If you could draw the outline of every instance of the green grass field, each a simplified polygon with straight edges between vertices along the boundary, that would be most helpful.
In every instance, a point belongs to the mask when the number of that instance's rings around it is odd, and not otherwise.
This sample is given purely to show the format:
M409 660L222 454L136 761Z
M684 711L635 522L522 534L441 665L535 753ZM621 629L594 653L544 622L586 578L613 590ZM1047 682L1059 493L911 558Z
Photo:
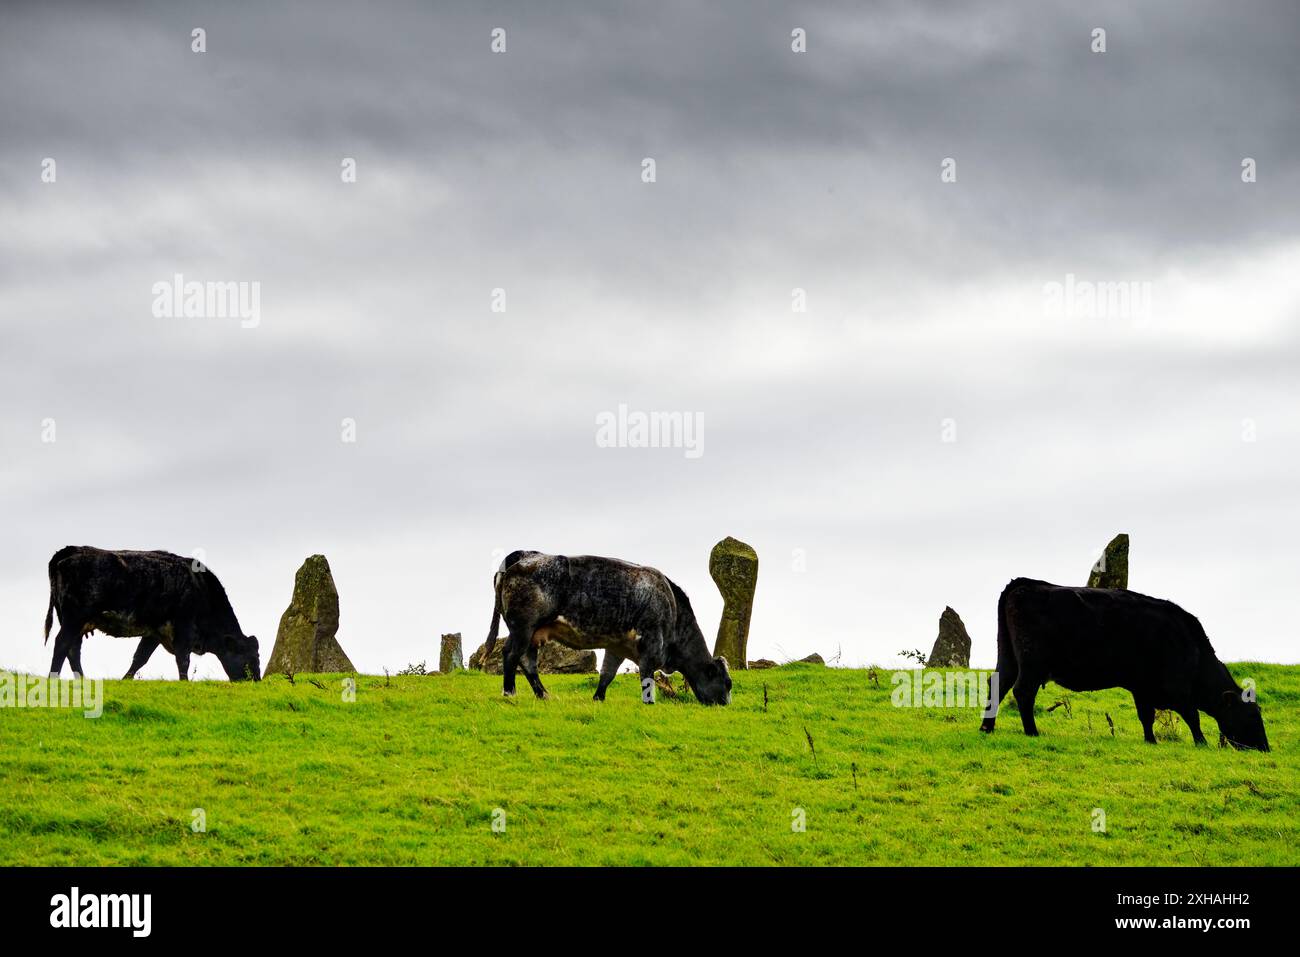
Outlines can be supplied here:
M1145 745L1130 698L1120 691L1069 696L1070 709L1045 710L1065 693L1050 684L1039 697L1040 738L1025 738L1009 698L993 736L979 734L977 710L893 708L888 670L874 687L867 672L802 665L738 674L732 706L708 709L688 699L643 706L635 676L620 675L604 705L590 701L597 677L546 677L552 699L536 701L521 679L518 699L502 699L499 678L475 673L420 677L357 677L355 703L342 700L340 675L266 680L258 684L107 681L103 717L56 709L0 708L0 834L9 864L158 864L891 865L1300 864L1300 666L1231 665L1235 676L1255 678L1273 751L1265 754L1192 746L1184 728L1167 729L1159 746ZM206 832L191 829L194 808L205 812ZM1105 812L1105 833L1093 832L1095 808ZM493 831L494 809L504 810L505 831ZM1206 736L1217 741L1217 728L1206 718ZM799 808L807 830L793 830Z

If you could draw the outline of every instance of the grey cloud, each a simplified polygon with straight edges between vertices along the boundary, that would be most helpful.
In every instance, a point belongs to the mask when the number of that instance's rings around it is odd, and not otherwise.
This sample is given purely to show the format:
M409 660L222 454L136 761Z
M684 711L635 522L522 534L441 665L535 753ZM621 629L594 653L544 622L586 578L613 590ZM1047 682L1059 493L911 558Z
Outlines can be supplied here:
M899 4L864 5L426 5L284 4L245 10L174 6L7 7L0 37L0 333L4 511L9 522L0 663L39 668L45 561L63 543L206 550L249 627L267 639L284 605L293 568L310 550L328 553L340 579L348 653L369 670L431 657L435 631L485 628L491 550L521 546L615 554L661 565L690 591L705 621L721 610L704 568L709 546L727 533L752 540L765 560L754 637L757 652L844 649L846 661L890 663L898 649L926 643L945 603L961 610L986 658L996 591L1015 573L1079 579L1088 551L1122 528L1135 534L1135 584L1189 603L1232 656L1290 657L1278 569L1294 536L1296 307L1264 267L1296 254L1298 16L1287 3L1101 5ZM1065 275L1159 281L1171 271L1281 317L1227 346L1204 334L1214 315L1166 316L1146 335L1124 322L1050 323L1037 316L1042 284ZM151 317L150 285L173 275L262 283L262 326ZM597 449L594 416L619 404L703 414L706 455L688 462L678 450ZM865 593L868 621L845 620L846 591ZM1223 581L1278 585L1247 603ZM1091 26L1108 27L1109 53L1087 53ZM509 54L488 53L488 29L509 29ZM789 29L808 28L810 53L789 53ZM188 52L192 25L208 28L209 53ZM958 184L938 183L941 157L958 158ZM1239 182L1242 155L1260 160L1260 182ZM58 158L59 183L38 182L42 156ZM360 182L339 183L341 157L357 157ZM793 286L808 289L810 313L790 315ZM639 183L641 157L659 160L659 182ZM938 442L939 421L957 418L959 442ZM338 441L342 417L358 420L357 444ZM1244 416L1259 419L1259 442L1239 441ZM507 314L488 311L490 289L507 289ZM58 420L58 443L38 441L43 418ZM808 572L791 570L793 549L807 551Z

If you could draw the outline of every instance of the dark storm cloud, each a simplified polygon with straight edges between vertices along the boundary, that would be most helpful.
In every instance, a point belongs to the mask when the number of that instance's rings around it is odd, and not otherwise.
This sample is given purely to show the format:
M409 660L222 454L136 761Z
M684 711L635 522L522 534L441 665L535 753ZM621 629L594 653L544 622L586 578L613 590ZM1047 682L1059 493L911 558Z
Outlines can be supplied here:
M951 242L1024 251L1028 240L1050 240L1065 253L1094 251L1091 237L1158 254L1186 244L1229 243L1288 232L1294 224L1282 199L1298 189L1294 95L1300 87L1300 17L1289 3L1202 3L1079 7L1075 4L873 4L806 9L775 4L622 6L396 5L380 16L358 4L288 4L200 12L175 6L90 9L75 18L27 8L4 31L6 152L14 163L38 146L66 153L73 173L82 155L120 182L138 177L162 182L209 163L234 162L250 180L286 169L299 176L347 151L366 164L414 164L469 199L484 228L502 234L533 212L551 237L598 223L609 193L644 154L661 159L670 213L690 216L687 239L703 242L715 226L771 225L797 213L782 193L815 205L815 191L836 190L820 217L840 235L890 195L961 232ZM1243 155L1260 160L1262 180L1243 198L1237 169ZM944 155L958 160L959 184L947 194L932 188ZM494 59L487 50L487 31L498 24L509 30L510 52ZM194 56L188 49L188 29L201 22L209 33L209 54ZM668 216L634 208L622 211L642 228L664 229ZM809 30L809 54L789 55L791 26ZM1108 52L1089 52L1092 27L1108 28Z

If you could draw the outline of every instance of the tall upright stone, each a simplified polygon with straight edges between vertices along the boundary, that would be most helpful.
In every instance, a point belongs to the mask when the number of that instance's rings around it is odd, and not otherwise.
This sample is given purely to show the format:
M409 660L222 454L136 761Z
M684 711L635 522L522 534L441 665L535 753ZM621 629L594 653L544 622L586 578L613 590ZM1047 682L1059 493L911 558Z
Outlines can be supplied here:
M275 644L264 673L328 673L355 672L354 667L336 639L339 622L339 597L328 562L322 554L308 557L296 574L292 600L280 621Z
M713 652L715 656L725 657L732 668L747 669L747 643L758 570L758 556L751 546L729 536L714 546L710 555L709 566L710 575L721 593L724 605Z
M439 672L447 673L464 668L462 644L462 637L460 633L442 634L439 661Z
M1091 570L1087 583L1088 588L1128 589L1129 537L1125 532L1116 536L1106 547L1102 555Z
M969 668L971 640L959 615L950 607L946 607L940 617L938 634L926 663L926 667L937 668Z

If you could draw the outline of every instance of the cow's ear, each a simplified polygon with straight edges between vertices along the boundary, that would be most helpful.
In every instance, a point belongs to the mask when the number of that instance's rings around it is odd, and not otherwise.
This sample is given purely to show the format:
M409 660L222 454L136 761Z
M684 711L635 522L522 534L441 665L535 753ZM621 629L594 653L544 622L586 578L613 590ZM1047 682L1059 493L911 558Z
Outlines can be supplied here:
M1226 705L1231 706L1235 705L1239 700L1239 693L1234 691L1223 691L1222 696L1223 700Z

